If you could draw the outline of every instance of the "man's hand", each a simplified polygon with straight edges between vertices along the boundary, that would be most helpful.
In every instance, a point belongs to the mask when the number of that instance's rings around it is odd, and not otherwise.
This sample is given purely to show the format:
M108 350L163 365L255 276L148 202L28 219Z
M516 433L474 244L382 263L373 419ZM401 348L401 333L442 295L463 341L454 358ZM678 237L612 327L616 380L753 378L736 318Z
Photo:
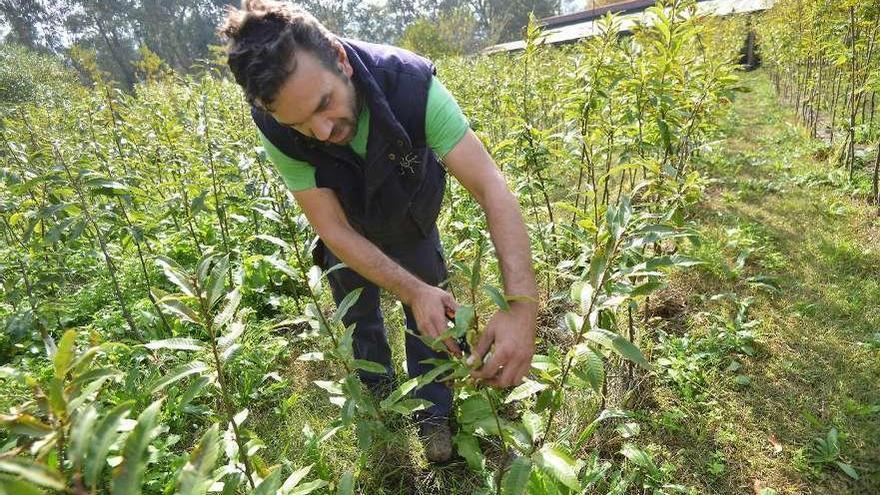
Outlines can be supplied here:
M535 350L535 333L537 305L531 302L511 303L511 311L498 311L489 322L474 352L481 362L494 343L494 349L489 360L472 373L473 377L484 380L487 384L499 388L504 388L519 385L530 370L531 360Z
M423 283L405 303L409 305L415 318L418 329L425 336L432 339L438 339L447 329L447 314L454 313L458 306L451 294L439 288ZM461 350L457 343L450 337L442 341L453 355L460 356Z

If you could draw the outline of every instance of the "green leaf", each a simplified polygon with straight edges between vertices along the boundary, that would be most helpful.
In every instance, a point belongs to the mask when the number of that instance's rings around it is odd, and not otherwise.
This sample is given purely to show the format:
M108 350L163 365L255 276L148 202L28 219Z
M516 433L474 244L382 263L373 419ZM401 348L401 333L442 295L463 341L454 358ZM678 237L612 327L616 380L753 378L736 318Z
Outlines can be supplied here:
M505 400L505 404L524 399L533 395L547 388L548 385L527 379L525 379L523 383L512 390Z
M605 369L603 357L600 353L591 347L585 345L586 348L583 354L584 360L582 371L583 376L597 394L601 394L603 384L605 380Z
M280 489L280 494L287 494L297 486L308 474L314 465L315 464L312 464L293 472L284 482Z
M492 410L491 405L486 398L481 395L472 395L459 404L458 410L460 421L465 424L472 423L483 419L492 417Z
M422 387L430 383L432 383L441 375L447 372L452 369L456 365L452 362L446 362L439 365L435 365L433 369L422 375L418 376L419 383L418 388Z
M842 471L853 479L858 480L860 479L859 475L855 469L850 465L841 461L835 461L835 463Z
M381 401L380 406L383 410L387 410L404 396L417 387L418 383L418 378L413 378L403 383L385 399Z
M409 415L417 411L424 410L434 404L430 401L421 399L405 399L388 406L387 410L393 411L405 416Z
M110 195L122 195L130 193L129 187L120 182L105 178L95 178L87 180L84 184L90 189L91 193Z
M326 391L332 395L343 395L343 390L339 382L333 381L316 380L312 382L322 389Z
M288 495L306 495L315 491L328 485L327 481L321 480L316 480L304 484L297 487L291 491Z
M55 379L63 380L74 358L74 347L76 336L76 331L72 329L65 332L59 343L54 359Z
M159 306L183 321L201 325L201 318L196 314L194 310L176 296L172 295L166 295L163 297L156 299ZM158 292L156 289L153 289L154 294Z
M178 495L204 495L213 481L211 473L219 457L219 425L215 423L205 432L190 454L187 463L182 469L178 484Z
M577 468L575 462L567 453L557 446L545 444L540 450L533 455L533 459L537 465L558 480L571 489L576 491L580 491L580 485L577 478Z
M141 493L143 475L148 461L148 448L153 439L158 432L157 423L157 417L160 411L162 403L161 399L151 404L139 415L136 426L126 439L122 453L123 461L114 471L114 477L112 485L112 495L137 495Z
M361 294L363 288L358 288L348 293L338 305L337 309L333 316L333 319L338 322L342 322L349 310L354 306Z
M159 255L155 261L158 266L162 268L166 276L166 278L178 287L185 295L193 297L197 296L196 292L188 275L177 263L170 259Z
M668 285L664 282L658 281L650 281L637 286L634 288L630 295L632 297L646 296L658 290L665 288Z
M655 473L658 469L656 465L649 455L645 451L638 448L631 444L626 444L621 448L621 453L631 462L641 468L647 470L651 473Z
M295 270L286 262L274 256L268 256L263 259L285 274L291 277L295 278L298 276Z
M188 404L199 394L210 381L210 378L205 376L199 376L193 380L181 396L178 406L181 410L185 409Z
M485 470L485 457L481 449L477 438L471 434L463 432L458 432L453 439L458 452L467 462L470 468L478 472Z
M88 486L95 488L99 479L100 474L106 464L106 458L110 448L118 436L117 430L118 426L122 419L126 417L128 413L135 403L134 401L128 401L114 407L101 421L96 428L94 436L88 450L88 454L85 458L86 465L85 474L85 479Z
M573 284L571 290L571 294L570 294L572 301L578 303L581 311L585 312L589 310L593 295L593 286L587 282L581 281Z
M372 373L383 374L387 373L387 372L384 366L378 363L370 361L359 359L354 359L352 363L355 368Z
M259 234L254 236L255 239L259 239L273 244L285 250L292 251L293 248L285 241L277 237L265 234Z
M281 485L281 468L277 467L260 483L252 493L252 495L276 495Z
M0 495L44 495L44 491L40 488L30 482L17 478L8 478L4 476L0 476Z
M566 328L574 335L579 335L583 327L584 318L577 314L573 312L567 312L565 315Z
M510 307L508 302L501 290L493 286L489 285L484 285L483 289L488 295L498 308L504 311L509 311Z
M34 437L42 437L52 432L53 428L32 415L24 413L20 413L15 415L0 415L0 424L9 429L12 433Z
M203 289L207 290L206 296L208 301L208 306L213 307L220 299L224 293L226 279L229 266L229 254L219 258L215 264L207 281L202 282Z
M67 412L68 406L66 397L64 393L64 384L60 378L53 378L49 381L48 392L48 400L51 411L57 416L62 416Z
M612 342L613 349L620 355L647 370L651 370L651 366L650 364L639 349L625 338L621 336L617 336Z
M307 273L308 285L310 289L315 295L319 295L322 293L323 289L322 279L323 273L319 266L312 266Z
M522 415L522 422L524 427L530 436L533 443L539 440L544 435L544 421L542 416L531 411L525 410Z
M346 471L340 478L336 491L337 495L354 495L354 477L352 471Z
M456 310L454 323L453 336L456 338L460 338L466 335L467 331L470 327L475 314L473 306L461 306Z
M215 319L213 323L215 329L220 329L222 328L233 319L241 301L242 296L239 288L237 287L227 294L227 302L220 314Z
M524 495L526 491L531 473L532 465L532 461L527 457L520 456L515 459L507 471L502 479L501 492L504 495Z
M76 468L80 468L84 465L85 457L88 447L92 441L98 416L98 412L93 405L90 405L78 415L73 424L71 431L69 457Z
M56 470L27 458L13 457L9 458L0 459L0 472L4 472L20 476L23 480L48 488L58 490L62 490L66 487L60 474Z
M74 358L74 361L71 363L70 368L74 377L83 373L90 367L101 348L97 346L94 346L87 349Z
M151 384L150 393L157 393L169 385L190 375L203 372L209 369L208 365L199 361L195 361L178 366L165 374L160 376Z
M204 349L204 343L198 339L188 338L172 338L168 339L151 341L143 345L150 350L166 349L171 350L182 350L199 351Z

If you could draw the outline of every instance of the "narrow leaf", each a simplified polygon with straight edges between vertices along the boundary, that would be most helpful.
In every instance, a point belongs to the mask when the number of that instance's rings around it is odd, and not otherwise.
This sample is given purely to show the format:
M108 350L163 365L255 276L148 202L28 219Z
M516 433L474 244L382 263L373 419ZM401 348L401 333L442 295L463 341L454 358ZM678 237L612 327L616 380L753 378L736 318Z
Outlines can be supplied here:
M370 361L359 359L353 360L353 365L357 368L361 370L373 373L381 374L385 374L387 371L384 366L378 363Z
M342 322L345 316L358 300L363 289L361 288L357 288L346 295L338 305L337 309L333 317L335 321Z
M65 377L66 373L74 358L74 347L76 335L76 331L72 329L64 333L58 345L57 351L54 357L55 378L61 380Z
M88 486L95 488L99 479L99 476L106 463L106 458L109 451L110 447L116 439L118 426L122 419L126 417L128 413L135 403L134 401L127 401L117 406L108 413L99 423L86 457L86 462L85 479Z
M312 464L293 472L284 482L280 489L280 493L283 495L288 493L296 487L308 474L314 465Z
M171 384L193 374L206 371L210 368L206 364L198 361L187 363L175 368L168 373L160 376L151 385L150 393L156 393Z
M276 495L281 485L281 468L277 467L272 471L270 475L263 479L252 493L252 495Z
M196 292L189 277L181 267L177 263L170 259L159 255L155 261L158 266L162 268L168 280L175 284L186 296L196 297Z
M199 340L191 338L172 338L168 339L151 341L143 345L150 350L164 349L173 350L185 350L198 351L204 349L204 343Z
M185 495L204 495L213 481L211 473L219 457L219 425L215 423L205 432L190 454L187 464L182 469L178 484L178 494Z
M98 416L98 412L93 405L90 405L78 415L73 425L71 432L69 456L74 466L80 469L84 464L85 458L85 454L89 445L93 440L94 431Z
M17 475L29 482L48 488L58 490L63 490L65 486L60 474L56 470L27 458L12 457L14 458L8 458L0 459L0 472L4 472Z
M127 436L122 453L123 461L114 471L114 477L112 485L112 495L140 495L142 486L142 480L148 459L147 450L157 432L157 419L162 403L161 399L151 404L139 415L135 429Z
M484 285L483 289L498 308L504 311L509 311L510 307L508 302L501 290L493 286L489 285Z

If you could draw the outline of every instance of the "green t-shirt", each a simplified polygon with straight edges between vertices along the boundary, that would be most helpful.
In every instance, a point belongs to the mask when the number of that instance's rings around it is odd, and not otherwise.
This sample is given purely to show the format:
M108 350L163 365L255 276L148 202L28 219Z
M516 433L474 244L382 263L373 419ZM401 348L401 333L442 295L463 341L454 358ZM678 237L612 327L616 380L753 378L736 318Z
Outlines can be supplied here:
M456 101L435 76L430 84L427 100L425 129L427 144L434 152L441 159L458 144L468 129L469 124ZM286 155L268 141L268 139L259 131L262 144L270 160L275 166L288 188L293 191L299 191L316 187L314 167L307 162L295 159ZM367 142L369 131L369 110L366 105L358 117L358 130L349 145L356 154L365 159Z

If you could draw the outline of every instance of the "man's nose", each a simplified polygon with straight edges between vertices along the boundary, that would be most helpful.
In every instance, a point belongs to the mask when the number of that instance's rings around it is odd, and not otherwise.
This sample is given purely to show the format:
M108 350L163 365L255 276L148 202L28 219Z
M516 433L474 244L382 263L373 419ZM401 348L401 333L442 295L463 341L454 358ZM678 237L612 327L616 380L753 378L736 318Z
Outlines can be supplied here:
M325 141L329 138L332 133L333 127L333 123L330 119L322 118L316 118L313 126L312 131L316 139L321 141Z

